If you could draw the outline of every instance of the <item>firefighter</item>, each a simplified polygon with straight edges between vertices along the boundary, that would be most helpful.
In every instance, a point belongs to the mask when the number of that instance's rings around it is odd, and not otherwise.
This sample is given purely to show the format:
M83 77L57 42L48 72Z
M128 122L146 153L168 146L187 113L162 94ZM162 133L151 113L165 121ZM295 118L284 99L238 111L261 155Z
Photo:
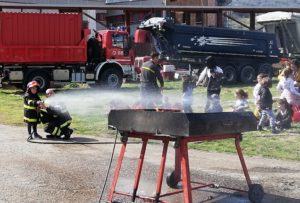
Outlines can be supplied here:
M26 94L25 92L24 99L24 120L27 124L28 133L29 137L38 139L42 138L37 132L37 125L39 121L39 114L40 108L42 104L40 97L38 95L39 85L36 81L32 81L27 84Z
M143 105L147 108L153 108L162 103L162 95L161 93L164 86L164 83L163 78L160 72L161 68L159 64L159 54L155 52L151 54L151 60L146 62L142 65L141 72L141 85L140 89L141 97L143 101ZM160 88L157 83L157 79L158 80L160 84Z
M55 102L53 98L49 99L51 97L55 94L54 93L53 89L48 89L46 92L46 96L50 101L48 105L44 106L46 107L41 110L41 120L44 125L44 131L48 133L47 138L62 138L66 140L70 139L71 135L73 131L69 126L71 125L72 119L66 107L63 103L59 102Z

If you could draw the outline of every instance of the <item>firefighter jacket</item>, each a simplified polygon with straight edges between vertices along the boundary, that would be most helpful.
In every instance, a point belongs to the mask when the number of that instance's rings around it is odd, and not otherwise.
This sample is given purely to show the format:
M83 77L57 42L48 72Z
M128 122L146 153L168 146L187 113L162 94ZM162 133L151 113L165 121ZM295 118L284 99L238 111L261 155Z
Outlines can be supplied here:
M54 136L59 136L65 132L68 128L71 123L72 119L64 104L62 103L52 103L46 109L42 109L41 112L41 121L44 125L44 128L45 132L49 133Z
M38 123L39 120L37 119L39 118L38 107L39 101L41 101L40 97L36 94L33 94L29 92L26 92L24 98L24 122L29 123Z
M56 126L62 128L70 125L72 120L72 119L66 107L63 103L52 103L54 104L50 104L45 110L41 111L41 120L43 123L47 123L54 122L58 125Z
M165 86L164 85L164 82L162 76L160 72L161 67L157 64L154 64L152 60L146 62L142 65L141 76L141 82L144 87L150 90L159 90L158 84L157 83L157 79L159 82L161 87Z

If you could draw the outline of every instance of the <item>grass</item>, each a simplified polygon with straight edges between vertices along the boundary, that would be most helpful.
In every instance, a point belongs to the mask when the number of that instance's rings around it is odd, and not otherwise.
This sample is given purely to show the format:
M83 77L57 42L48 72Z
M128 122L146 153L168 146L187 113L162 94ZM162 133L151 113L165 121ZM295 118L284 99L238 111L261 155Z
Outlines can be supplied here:
M293 128L276 135L271 134L269 130L262 132L248 132L244 134L242 143L241 144L244 154L251 156L261 156L279 159L300 160L300 136L298 135L300 131L300 124L293 124ZM101 101L99 105L95 105L83 114L69 110L73 118L72 126L75 130L76 134L106 136L111 136L112 132L107 130L107 108L110 98L106 98L105 102ZM0 89L0 99L1 103L0 108L0 123L11 125L24 126L23 119L23 93L14 89ZM190 145L191 148L208 151L234 153L235 149L233 140L226 140L220 141L198 143L194 143ZM230 106L234 104L235 100L234 95L234 91L238 88L242 88L248 92L251 100L253 86L237 84L235 85L223 87L221 94L221 98L224 110L226 111L230 111ZM193 107L196 112L203 112L203 105L206 93L206 88L199 87L195 89L194 94L195 101ZM176 95L180 99L181 91L181 82L177 81L170 82L166 82L165 86L164 94L169 96ZM138 98L139 93L138 84L130 83L123 85L122 89L118 92ZM70 86L71 90L66 88L60 89L62 95L72 91L77 91L79 95L89 91L85 86ZM275 98L279 96L275 88L276 80L271 90ZM83 96L81 106L76 106L76 108L84 108L85 102L92 102L90 101L85 101ZM72 90L79 87L83 89L76 90ZM44 99L44 94L40 96ZM97 100L93 102L97 104Z

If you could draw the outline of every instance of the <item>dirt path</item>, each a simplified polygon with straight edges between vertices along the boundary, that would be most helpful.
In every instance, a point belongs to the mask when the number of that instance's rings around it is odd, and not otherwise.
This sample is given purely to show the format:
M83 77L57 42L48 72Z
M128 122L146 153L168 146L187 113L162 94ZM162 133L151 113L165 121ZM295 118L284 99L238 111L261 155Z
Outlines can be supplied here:
M97 202L102 188L112 148L112 144L94 145L55 145L31 144L26 142L25 128L0 125L0 175L1 179L0 190L0 202ZM253 182L262 184L267 194L264 199L264 203L283 202L300 202L300 162L286 161L254 157L246 157L246 162ZM207 181L238 187L245 187L245 182L237 155L205 152L190 150L190 163L192 179ZM155 193L156 179L161 153L162 146L158 144L148 145L139 193L151 195ZM140 144L133 144L128 146L117 189L132 192L134 174L136 163L140 150ZM244 196L232 196L232 191L205 189L193 192L194 202L249 202ZM169 147L166 173L172 171L174 160L174 150ZM110 141L114 139L89 137L84 141L92 141L96 139L103 141ZM174 202L182 202L181 195L168 200ZM110 187L111 179L111 174L106 188ZM163 191L169 190L163 182ZM116 150L116 158L118 153L120 144Z

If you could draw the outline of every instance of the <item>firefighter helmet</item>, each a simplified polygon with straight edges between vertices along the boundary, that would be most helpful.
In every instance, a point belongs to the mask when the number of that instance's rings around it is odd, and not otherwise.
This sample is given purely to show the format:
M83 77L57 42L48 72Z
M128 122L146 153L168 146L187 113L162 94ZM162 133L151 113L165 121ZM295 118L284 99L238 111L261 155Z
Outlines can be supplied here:
M39 87L39 83L36 81L32 81L27 84L27 89L34 87Z

